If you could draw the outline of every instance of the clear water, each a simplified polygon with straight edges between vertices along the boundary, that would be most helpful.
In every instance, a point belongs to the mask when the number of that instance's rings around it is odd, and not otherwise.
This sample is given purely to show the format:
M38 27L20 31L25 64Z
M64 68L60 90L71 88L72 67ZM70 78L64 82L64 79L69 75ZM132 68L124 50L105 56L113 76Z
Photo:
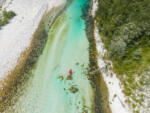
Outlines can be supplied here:
M33 76L26 87L24 95L22 95L17 103L14 107L16 113L91 113L93 98L92 89L90 83L87 78L86 73L86 68L88 67L89 59L89 55L88 48L89 44L86 36L85 29L85 21L81 18L82 14L82 8L88 0L74 0L72 4L64 11L56 21L50 30L48 40L44 49L43 53L40 57L35 67L32 72ZM72 73L73 80L66 80L69 73L68 72L71 67L73 74ZM69 89L73 86L79 89L76 93L71 93ZM58 78L60 75L64 77L63 81L58 79Z

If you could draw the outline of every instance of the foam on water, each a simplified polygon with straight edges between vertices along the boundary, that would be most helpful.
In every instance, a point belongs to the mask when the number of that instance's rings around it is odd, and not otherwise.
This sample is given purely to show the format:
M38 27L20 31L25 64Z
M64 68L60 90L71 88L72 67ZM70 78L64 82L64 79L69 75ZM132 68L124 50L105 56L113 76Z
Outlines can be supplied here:
M24 95L22 95L17 103L14 107L16 113L82 113L88 111L87 113L91 113L93 98L92 89L90 83L87 78L86 73L86 68L88 67L89 59L89 55L88 48L89 44L86 36L85 29L85 21L81 18L82 14L82 8L88 0L74 0L72 4L64 11L56 21L50 30L48 40L44 49L43 53L40 57L33 71L33 75L26 87ZM70 68L73 70L72 80L66 80ZM73 86L78 88L78 92L72 94L69 89ZM59 80L58 78L61 74L64 78L63 80Z

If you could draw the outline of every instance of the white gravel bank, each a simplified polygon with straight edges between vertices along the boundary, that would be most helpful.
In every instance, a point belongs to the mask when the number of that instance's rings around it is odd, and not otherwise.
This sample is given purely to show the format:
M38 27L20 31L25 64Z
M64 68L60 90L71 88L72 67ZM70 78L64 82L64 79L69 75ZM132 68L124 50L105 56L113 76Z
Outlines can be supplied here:
M0 80L2 80L8 73L8 71L13 70L17 63L17 61L21 53L29 46L31 42L32 36L38 26L39 23L46 11L50 11L52 8L57 7L58 7L65 4L66 0L8 0L3 4L3 8L6 8L7 10L11 10L15 12L16 14L16 16L11 20L9 24L6 25L0 29Z
M123 88L121 84L119 79L118 79L116 75L111 69L112 68L113 68L111 61L105 60L103 58L106 51L104 48L104 46L101 40L101 37L100 36L97 28L95 28L95 35L96 43L98 54L98 63L99 67L101 70L102 75L105 81L108 88L109 96L109 101L110 107L112 111L112 113L131 113L131 109L130 111L128 104L124 101L126 101L126 98L122 91L123 91ZM110 64L112 65L107 65Z
M126 102L125 103L126 98L122 91L123 90L123 86L122 88L120 81L117 77L115 73L110 69L113 68L112 64L111 61L105 60L103 58L105 54L108 51L104 48L104 44L102 42L101 38L99 34L99 32L96 26L95 25L94 33L98 55L98 65L101 70L102 75L104 79L104 81L105 81L108 88L109 96L109 104L112 111L112 113L131 113L131 110ZM93 0L93 7L91 13L94 18L95 14L95 13L98 7L98 5L97 7L98 3L97 0ZM109 65L107 64L111 64L111 65Z

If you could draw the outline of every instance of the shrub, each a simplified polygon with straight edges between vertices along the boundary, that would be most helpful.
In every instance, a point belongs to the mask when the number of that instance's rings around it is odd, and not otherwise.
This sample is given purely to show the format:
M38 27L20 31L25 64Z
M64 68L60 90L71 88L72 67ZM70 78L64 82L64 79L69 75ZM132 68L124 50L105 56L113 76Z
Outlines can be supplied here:
M10 19L16 15L13 11L8 11L4 10L3 13L4 18Z
M8 11L4 10L2 13L2 17L0 19L0 28L6 24L8 24L9 20L15 16L16 14L12 11Z
M106 49L108 49L108 54L112 60L114 63L115 61L114 69L116 65L120 68L115 69L117 70L128 66L124 66L128 63L129 64L128 69L124 70L125 69L120 69L126 71L127 71L135 69L135 68L140 66L140 62L141 62L143 54L147 56L145 57L150 57L150 56L146 55L146 52L148 55L148 51L150 47L150 19L150 14L149 16L150 8L150 4L149 0L98 0L99 2L98 6L99 4L98 10L96 13L97 16L95 17L96 19L98 28L100 32L104 35L104 39L103 39ZM134 65L139 65L139 66L132 66ZM144 52L141 51L144 50Z

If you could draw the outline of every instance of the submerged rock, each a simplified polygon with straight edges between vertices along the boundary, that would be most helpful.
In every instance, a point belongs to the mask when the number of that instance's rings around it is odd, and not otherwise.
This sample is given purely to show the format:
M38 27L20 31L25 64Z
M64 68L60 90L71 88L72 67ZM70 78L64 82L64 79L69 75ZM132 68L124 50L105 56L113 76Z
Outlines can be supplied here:
M84 67L84 64L82 64L81 67Z
M72 80L72 76L67 76L67 80Z
M59 80L63 80L65 78L63 76L59 76L58 78Z
M76 65L79 65L79 62L77 62Z
M78 88L72 87L68 90L70 90L70 92L75 93L78 91Z
M89 113L87 112L89 111L84 109L82 113Z

